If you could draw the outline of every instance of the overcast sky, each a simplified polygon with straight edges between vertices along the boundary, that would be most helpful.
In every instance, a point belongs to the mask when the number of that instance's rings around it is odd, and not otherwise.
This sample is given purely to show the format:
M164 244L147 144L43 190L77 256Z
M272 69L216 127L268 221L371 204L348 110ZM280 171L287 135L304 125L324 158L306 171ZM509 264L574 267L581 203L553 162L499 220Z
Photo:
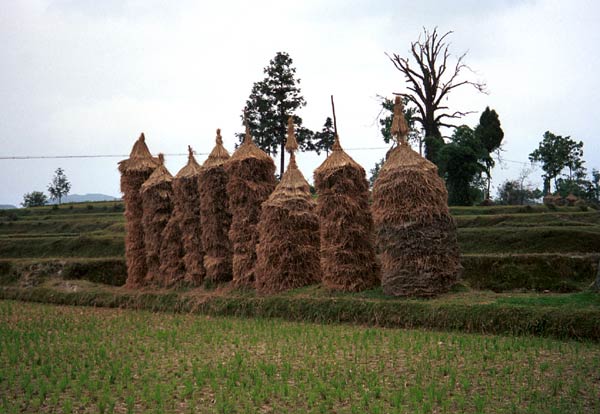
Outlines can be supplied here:
M451 49L456 55L468 50L467 63L476 71L475 78L486 81L490 93L486 96L468 88L456 91L449 101L450 109L478 111L462 121L473 127L486 105L498 111L505 134L503 158L508 160L494 170L494 189L503 179L516 177L546 130L583 141L587 169L600 168L599 136L600 108L599 95L600 3L593 1L522 1L512 0L398 1L341 0L275 1L203 1L103 0L6 0L0 5L0 156L30 156L128 154L135 139L143 130L152 153L185 153L188 143L200 154L209 152L214 144L215 128L222 128L226 148L233 151L234 133L240 131L239 115L254 82L263 79L262 70L277 51L287 51L294 61L307 105L299 114L308 128L319 129L330 112L329 95L334 94L341 142L345 148L385 147L376 120L379 109L376 96L406 91L406 83L384 52L408 55L410 42L418 37L423 27L453 31ZM72 183L72 193L102 193L119 196L118 158L88 159L0 160L0 204L20 204L23 194L34 190L44 191L56 167L62 167ZM386 149L348 151L368 171L385 154ZM310 182L313 171L326 157L308 153L298 155L299 165ZM167 156L167 166L174 174L185 163L185 156ZM530 177L535 184L541 184L539 168ZM207 155L197 155L201 163Z

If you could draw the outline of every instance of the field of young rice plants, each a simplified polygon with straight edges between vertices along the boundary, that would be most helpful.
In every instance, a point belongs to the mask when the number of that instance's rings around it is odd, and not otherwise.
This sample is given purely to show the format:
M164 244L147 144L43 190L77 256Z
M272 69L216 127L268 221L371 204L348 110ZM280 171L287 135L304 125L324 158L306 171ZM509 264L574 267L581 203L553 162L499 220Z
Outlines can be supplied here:
M600 345L591 343L567 342L538 338L487 336L467 334L284 322L276 319L256 320L156 313L129 310L70 307L0 301L0 412L85 413L195 413L314 412L321 413L593 413L600 412Z

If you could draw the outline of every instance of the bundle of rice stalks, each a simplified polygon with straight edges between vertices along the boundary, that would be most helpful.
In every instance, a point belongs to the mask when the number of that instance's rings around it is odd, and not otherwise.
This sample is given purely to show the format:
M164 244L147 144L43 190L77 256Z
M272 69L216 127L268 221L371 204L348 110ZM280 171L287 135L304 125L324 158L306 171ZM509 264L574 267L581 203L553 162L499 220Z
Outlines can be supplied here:
M233 250L233 284L237 287L253 287L255 279L254 272L256 261L256 245L258 241L258 235L256 228L260 217L261 205L269 196L275 188L275 165L272 159L255 145L246 124L246 135L244 141L224 165L228 176L227 191L229 199L229 209L232 216L232 221L229 234Z
M447 206L447 192L444 182L439 176L436 166L411 149L406 140L408 129L402 111L402 103L398 96L395 106L392 133L398 141L397 147L391 150L374 184L372 206L382 267L382 284L384 293L397 296L415 296L430 297L446 292L455 284L460 272L459 253L456 234L456 226Z
M164 165L164 156L159 154L159 165L146 182L143 183L141 190L143 205L143 222L147 272L145 282L150 285L165 286L167 282L161 277L160 268L160 262L162 238L162 234L168 224L172 211L172 184L173 178Z
M161 236L159 260L160 265L159 270L160 277L155 284L165 287L176 287L182 284L186 273L186 269L184 265L184 245L182 241L181 212L177 206L173 206L171 215L163 231Z
M201 220L201 241L205 252L204 261L204 266L206 273L206 280L217 283L232 280L232 257L231 244L228 235L231 223L231 216L229 212L227 192L227 174L224 168L224 164L229 158L229 154L223 145L220 129L217 129L216 144L201 168L199 179L200 214Z
M201 167L196 161L193 154L192 148L188 146L188 163L178 172L173 181L174 210L174 214L180 226L184 252L183 261L185 268L185 284L189 286L199 286L204 279L205 273L203 262L204 258L204 254L201 237L201 224L200 203L199 184L198 180L201 172Z
M142 201L140 190L143 183L147 180L158 165L158 161L152 157L145 141L145 137L142 133L132 148L129 158L120 162L118 167L121 174L120 184L125 206L125 248L127 267L127 277L126 286L132 288L142 286L147 273L142 218L143 214Z
M296 164L294 151L298 148L294 133L293 121L290 116L288 123L288 137L285 149L290 153L290 161L288 167L276 189L262 205L261 217L258 226L259 242L257 246L256 288L260 293L275 293L308 285L319 282L320 277L319 250L319 219L314 211L316 204L312 198L309 186Z
M314 180L318 194L317 211L320 221L321 264L323 285L332 290L354 292L369 289L379 285L379 268L374 246L373 222L369 206L369 188L364 169L342 150L337 134L331 154L315 171Z

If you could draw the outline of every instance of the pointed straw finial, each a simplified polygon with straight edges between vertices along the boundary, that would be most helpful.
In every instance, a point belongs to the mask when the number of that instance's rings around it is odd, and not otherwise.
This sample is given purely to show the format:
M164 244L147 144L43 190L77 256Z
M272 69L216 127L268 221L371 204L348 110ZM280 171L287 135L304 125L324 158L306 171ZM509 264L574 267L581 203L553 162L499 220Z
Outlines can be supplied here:
M158 156L159 163L160 165L164 165L164 160L165 162L164 155L163 153L159 153Z
M342 149L339 138L339 135L335 134L335 137L334 142L331 148L333 152L334 151L342 151Z
M145 142L145 136L143 132L141 132L140 137L138 139L139 141L144 142Z
M246 110L244 110L244 117L245 131L245 135L244 139L243 144L247 144L250 143L252 138L251 137L248 120Z
M223 143L221 134L221 130L219 127L216 131L216 144L218 145L222 145Z
M407 138L409 131L404 114L403 109L403 105L402 100L400 96L396 96L394 106L393 115L393 119L390 132L393 138L400 144L407 143Z
M288 135L286 143L285 148L293 157L294 153L294 152L298 150L298 144L295 135L293 117L290 116L288 119L288 129L287 133Z
M194 157L194 153L192 148L189 144L188 147L188 159L190 160Z

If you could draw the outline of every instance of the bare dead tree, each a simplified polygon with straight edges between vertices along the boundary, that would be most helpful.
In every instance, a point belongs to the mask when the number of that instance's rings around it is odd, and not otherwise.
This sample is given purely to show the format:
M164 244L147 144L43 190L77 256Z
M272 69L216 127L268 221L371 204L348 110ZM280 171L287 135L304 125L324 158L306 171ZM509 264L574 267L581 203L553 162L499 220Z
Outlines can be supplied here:
M458 56L453 64L448 60L453 60L446 38L454 32L449 31L441 36L435 27L432 32L423 27L424 40L420 35L417 41L411 43L411 53L408 59L397 54L386 54L397 69L405 75L410 93L406 94L399 94L407 97L417 108L418 112L413 119L421 124L425 133L425 151L427 159L435 161L437 157L437 152L444 143L440 130L441 127L457 127L451 120L459 119L473 111L449 111L449 107L441 101L453 90L462 86L469 85L475 88L478 92L486 93L486 83L464 79L460 74L465 70L473 72L464 62L467 53Z

